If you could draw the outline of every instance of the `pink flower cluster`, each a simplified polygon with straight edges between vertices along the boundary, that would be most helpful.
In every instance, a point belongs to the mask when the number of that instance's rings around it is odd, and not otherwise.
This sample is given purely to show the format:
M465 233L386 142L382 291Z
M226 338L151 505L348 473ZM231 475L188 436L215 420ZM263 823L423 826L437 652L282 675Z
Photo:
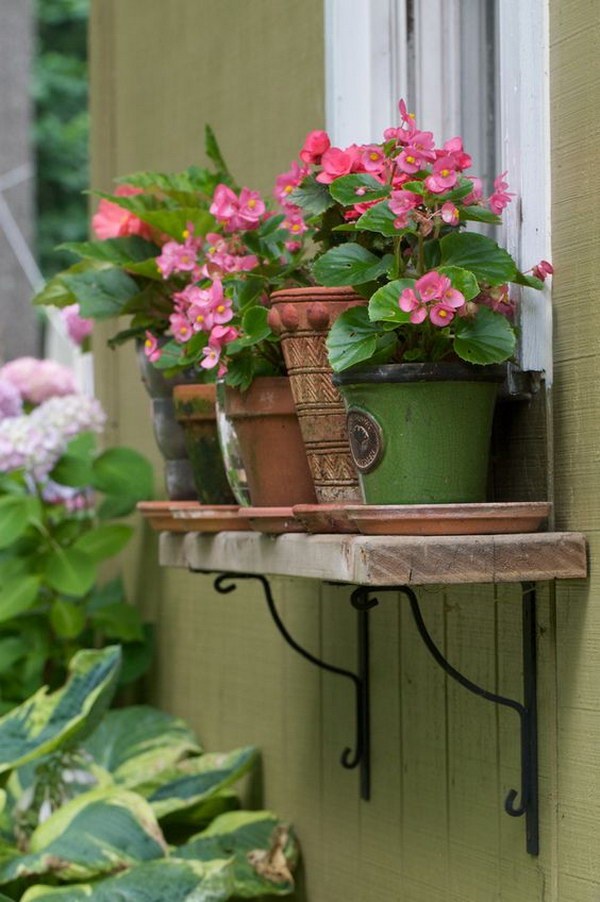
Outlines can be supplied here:
M410 321L414 324L420 324L428 317L433 324L439 327L447 326L453 319L457 311L465 306L465 298L461 292L453 288L448 277L435 271L430 271L416 281L414 288L405 288L399 298L399 306L402 311L410 314Z
M234 191L224 184L219 184L216 189L213 196L213 201L209 209L211 213L223 227L225 232L248 231L258 227L266 211L264 202L257 191L253 191L247 188L242 188L238 197Z
M274 194L286 215L282 225L290 234L289 240L285 242L286 249L292 253L300 249L301 243L298 239L307 231L308 227L305 222L301 208L290 201L290 195L302 182L310 172L308 165L301 166L293 160L290 170L280 174L276 179ZM311 132L313 136L324 135L324 132Z
M22 357L5 364L0 370L0 379L10 382L18 392L23 401L36 405L41 403L52 397L70 395L77 391L73 373L70 369L52 360L41 360L30 357Z
M428 192L443 201L444 195L459 186L459 178L472 164L472 158L465 152L461 137L450 138L440 149L435 147L433 132L418 130L413 115L409 113L403 100L399 105L402 125L384 131L385 144L350 145L346 148L332 147L328 135L323 131L309 133L300 154L302 160L317 167L315 175L317 181L327 185L344 175L365 173L392 188L389 208L396 214L395 227L401 229L408 227L411 219L419 226L422 234L426 235L433 229L435 217L440 217L445 224L455 226L459 224L459 211L451 201L443 202L440 209L424 210L422 196L402 186L413 180L421 181ZM500 214L514 195L507 191L506 172L494 181L494 191L486 202L494 214ZM369 187L359 187L355 192L363 199L344 212L345 219L355 220L380 199L369 201ZM466 206L484 203L481 180L467 175L474 188L461 202Z
M165 280L175 273L185 273L196 279L200 278L201 270L198 261L198 253L203 244L203 238L193 236L193 225L189 223L183 233L183 243L172 240L167 242L162 246L161 253L156 259L156 265Z

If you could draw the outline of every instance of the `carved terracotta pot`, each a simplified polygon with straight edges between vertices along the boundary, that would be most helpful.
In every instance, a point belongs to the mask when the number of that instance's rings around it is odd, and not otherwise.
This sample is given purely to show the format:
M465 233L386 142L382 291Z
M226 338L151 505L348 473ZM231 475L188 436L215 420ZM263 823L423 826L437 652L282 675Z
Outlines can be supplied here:
M257 377L247 391L243 392L229 386L224 387L224 401L225 413L236 432L252 504L256 507L289 507L296 504L315 502L316 498L288 377Z
M216 384L201 384L176 385L173 390L173 400L176 419L183 429L187 453L191 464L198 500L203 504L222 505L235 503L235 499L229 486L219 442L216 417Z
M269 322L273 331L281 336L283 352L317 497L320 503L361 501L361 496L348 438L344 403L338 389L333 385L325 342L331 326L341 313L352 306L366 305L367 301L349 288L306 287L277 291L272 294Z

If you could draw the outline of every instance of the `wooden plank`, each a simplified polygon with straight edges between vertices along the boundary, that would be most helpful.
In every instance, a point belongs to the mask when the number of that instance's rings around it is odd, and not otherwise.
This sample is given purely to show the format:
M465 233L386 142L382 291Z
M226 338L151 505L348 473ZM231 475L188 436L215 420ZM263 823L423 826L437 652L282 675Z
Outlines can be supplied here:
M288 534L276 537L240 532L226 532L212 535L162 533L160 559L163 566L187 567L198 570L267 573L275 575L305 577L367 585L432 584L453 584L544 580L556 578L583 578L587 575L586 538L580 533L540 533L520 535L415 537L353 536Z

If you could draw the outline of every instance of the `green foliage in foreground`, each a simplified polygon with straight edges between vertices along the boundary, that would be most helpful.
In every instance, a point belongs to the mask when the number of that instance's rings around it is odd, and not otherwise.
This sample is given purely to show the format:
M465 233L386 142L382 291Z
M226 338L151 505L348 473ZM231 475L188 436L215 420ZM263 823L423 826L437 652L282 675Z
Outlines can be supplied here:
M251 769L258 755L252 746L221 754L204 753L194 734L183 721L146 706L107 711L117 685L121 651L115 646L99 651L81 651L72 659L68 683L52 695L42 688L34 697L0 719L0 771L5 779L0 817L0 900L90 902L219 902L230 899L288 895L294 890L292 871L299 853L292 830L269 811L239 811L239 799L230 786Z

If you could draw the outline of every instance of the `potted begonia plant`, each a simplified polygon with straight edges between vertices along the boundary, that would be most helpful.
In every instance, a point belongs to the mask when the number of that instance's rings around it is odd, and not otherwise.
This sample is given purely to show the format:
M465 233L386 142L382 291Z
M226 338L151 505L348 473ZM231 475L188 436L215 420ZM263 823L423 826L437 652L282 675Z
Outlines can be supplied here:
M99 320L130 314L130 324L110 341L114 345L134 338L143 343L144 377L159 407L158 434L172 458L183 453L174 417L184 424L188 453L195 464L197 496L206 504L233 502L216 439L215 378L218 374L228 382L225 395L243 403L247 419L258 402L262 418L265 404L277 390L286 413L277 433L291 445L278 456L288 476L273 481L286 488L290 503L314 499L313 491L289 386L278 342L267 323L266 299L273 288L309 281L303 266L305 223L294 206L270 209L257 191L236 187L211 130L207 128L206 152L215 165L214 173L194 166L180 174L145 172L126 177L113 195L103 195L92 223L99 240L65 247L84 259L51 281L35 300L62 306L78 301L82 315ZM277 503L279 495L268 494L254 503ZM244 468L252 472L251 459L263 459L252 451ZM266 451L273 472L271 448ZM247 392L242 402L237 397L239 391ZM175 409L170 397L175 387ZM257 482L249 472L250 487ZM258 438L265 433L259 423ZM264 378L271 380L264 392Z
M515 306L508 283L540 289L552 266L544 260L527 275L520 272L511 254L486 235L464 228L470 222L500 225L500 214L511 199L505 172L495 180L492 195L484 197L481 180L464 174L472 164L459 136L436 148L433 133L420 130L401 100L401 126L385 130L383 143L325 150L303 190L320 198L321 232L329 247L314 263L314 275L322 286L352 286L368 298L368 306L356 306L342 313L332 326L327 341L330 363L347 406L350 443L365 502L375 504L485 501L488 451L497 386L505 372L500 365L514 356L516 345Z

